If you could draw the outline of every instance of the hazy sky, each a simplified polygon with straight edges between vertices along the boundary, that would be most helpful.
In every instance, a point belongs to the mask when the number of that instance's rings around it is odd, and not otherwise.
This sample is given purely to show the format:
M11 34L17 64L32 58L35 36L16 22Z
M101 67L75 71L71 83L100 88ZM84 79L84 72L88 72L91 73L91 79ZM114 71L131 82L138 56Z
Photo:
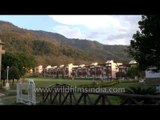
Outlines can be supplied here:
M133 35L138 29L138 21L141 20L141 15L0 15L0 20L7 21L12 23L17 26L21 28L36 30L42 30L61 34L68 38L74 38L85 39L94 40L104 44L116 45L115 44L120 45L118 44L125 45L129 45Z

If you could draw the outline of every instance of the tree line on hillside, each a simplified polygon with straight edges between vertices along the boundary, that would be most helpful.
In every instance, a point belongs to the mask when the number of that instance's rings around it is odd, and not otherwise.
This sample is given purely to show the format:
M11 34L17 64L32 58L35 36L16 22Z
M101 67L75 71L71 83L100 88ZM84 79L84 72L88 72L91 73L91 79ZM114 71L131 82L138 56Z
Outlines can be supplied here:
M99 42L86 40L76 39L69 39L59 34L55 33L48 32L42 31L36 31L24 29L18 27L8 22L0 21L0 39L5 43L5 47L6 51L21 52L29 53L35 56L37 63L40 64L46 65L47 64L56 65L68 63L72 62L73 63L78 64L85 63L89 64L93 62L97 62L102 63L106 62L106 60L112 59L117 61L119 62L123 62L127 63L132 59L128 57L127 52L124 50L128 47L126 46L114 46L100 44ZM50 59L48 57L49 55Z

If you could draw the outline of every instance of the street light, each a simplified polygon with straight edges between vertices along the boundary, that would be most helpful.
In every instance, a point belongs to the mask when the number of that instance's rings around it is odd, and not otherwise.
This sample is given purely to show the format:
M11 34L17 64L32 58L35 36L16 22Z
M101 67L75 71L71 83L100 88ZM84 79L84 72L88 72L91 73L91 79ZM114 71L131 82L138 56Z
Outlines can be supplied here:
M8 82L8 76L9 70L9 66L7 66L7 84Z
M7 88L5 89L9 89L9 84L8 80L9 72L9 66L7 66L7 82L5 87Z

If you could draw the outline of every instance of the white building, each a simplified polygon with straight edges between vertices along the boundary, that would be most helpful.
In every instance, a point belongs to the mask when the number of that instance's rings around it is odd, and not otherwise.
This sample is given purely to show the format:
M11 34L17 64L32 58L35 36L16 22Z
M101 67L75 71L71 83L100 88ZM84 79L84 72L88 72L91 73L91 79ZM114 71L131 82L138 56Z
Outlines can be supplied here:
M160 79L160 71L156 72L152 70L157 69L154 67L151 68L149 68L149 69L145 71L145 78L148 79Z
M119 65L122 65L122 63L116 63L112 60L108 60L107 62L106 60L106 64L109 68L110 66L111 72L111 76L112 78L116 78L116 74L119 70Z
M68 64L66 68L68 69L68 77L71 77L72 69L76 67L78 67L78 65L73 65L73 63L69 63L71 64Z
M41 65L38 66L34 68L35 73L42 73L43 69L43 66Z
M53 67L50 65L48 65L45 69L47 70Z

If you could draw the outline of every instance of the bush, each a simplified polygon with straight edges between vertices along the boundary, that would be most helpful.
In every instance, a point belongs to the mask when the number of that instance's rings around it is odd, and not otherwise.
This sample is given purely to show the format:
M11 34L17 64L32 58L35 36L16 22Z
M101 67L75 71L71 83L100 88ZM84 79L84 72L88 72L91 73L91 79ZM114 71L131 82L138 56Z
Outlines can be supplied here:
M92 81L92 84L83 85L79 85L78 87L91 88L101 87L105 87L112 86L119 83L118 81L104 82L98 82L94 81L93 83Z
M138 82L138 80L119 80L120 83L129 83Z
M29 74L26 76L24 77L31 78L36 78L41 77L41 75L37 73L31 73L33 74Z
M126 89L126 93L131 94L146 95L157 95L156 89L153 87L144 88L138 87L131 87L128 89ZM145 104L155 104L158 102L153 100L154 99L144 98L134 98L138 103Z

